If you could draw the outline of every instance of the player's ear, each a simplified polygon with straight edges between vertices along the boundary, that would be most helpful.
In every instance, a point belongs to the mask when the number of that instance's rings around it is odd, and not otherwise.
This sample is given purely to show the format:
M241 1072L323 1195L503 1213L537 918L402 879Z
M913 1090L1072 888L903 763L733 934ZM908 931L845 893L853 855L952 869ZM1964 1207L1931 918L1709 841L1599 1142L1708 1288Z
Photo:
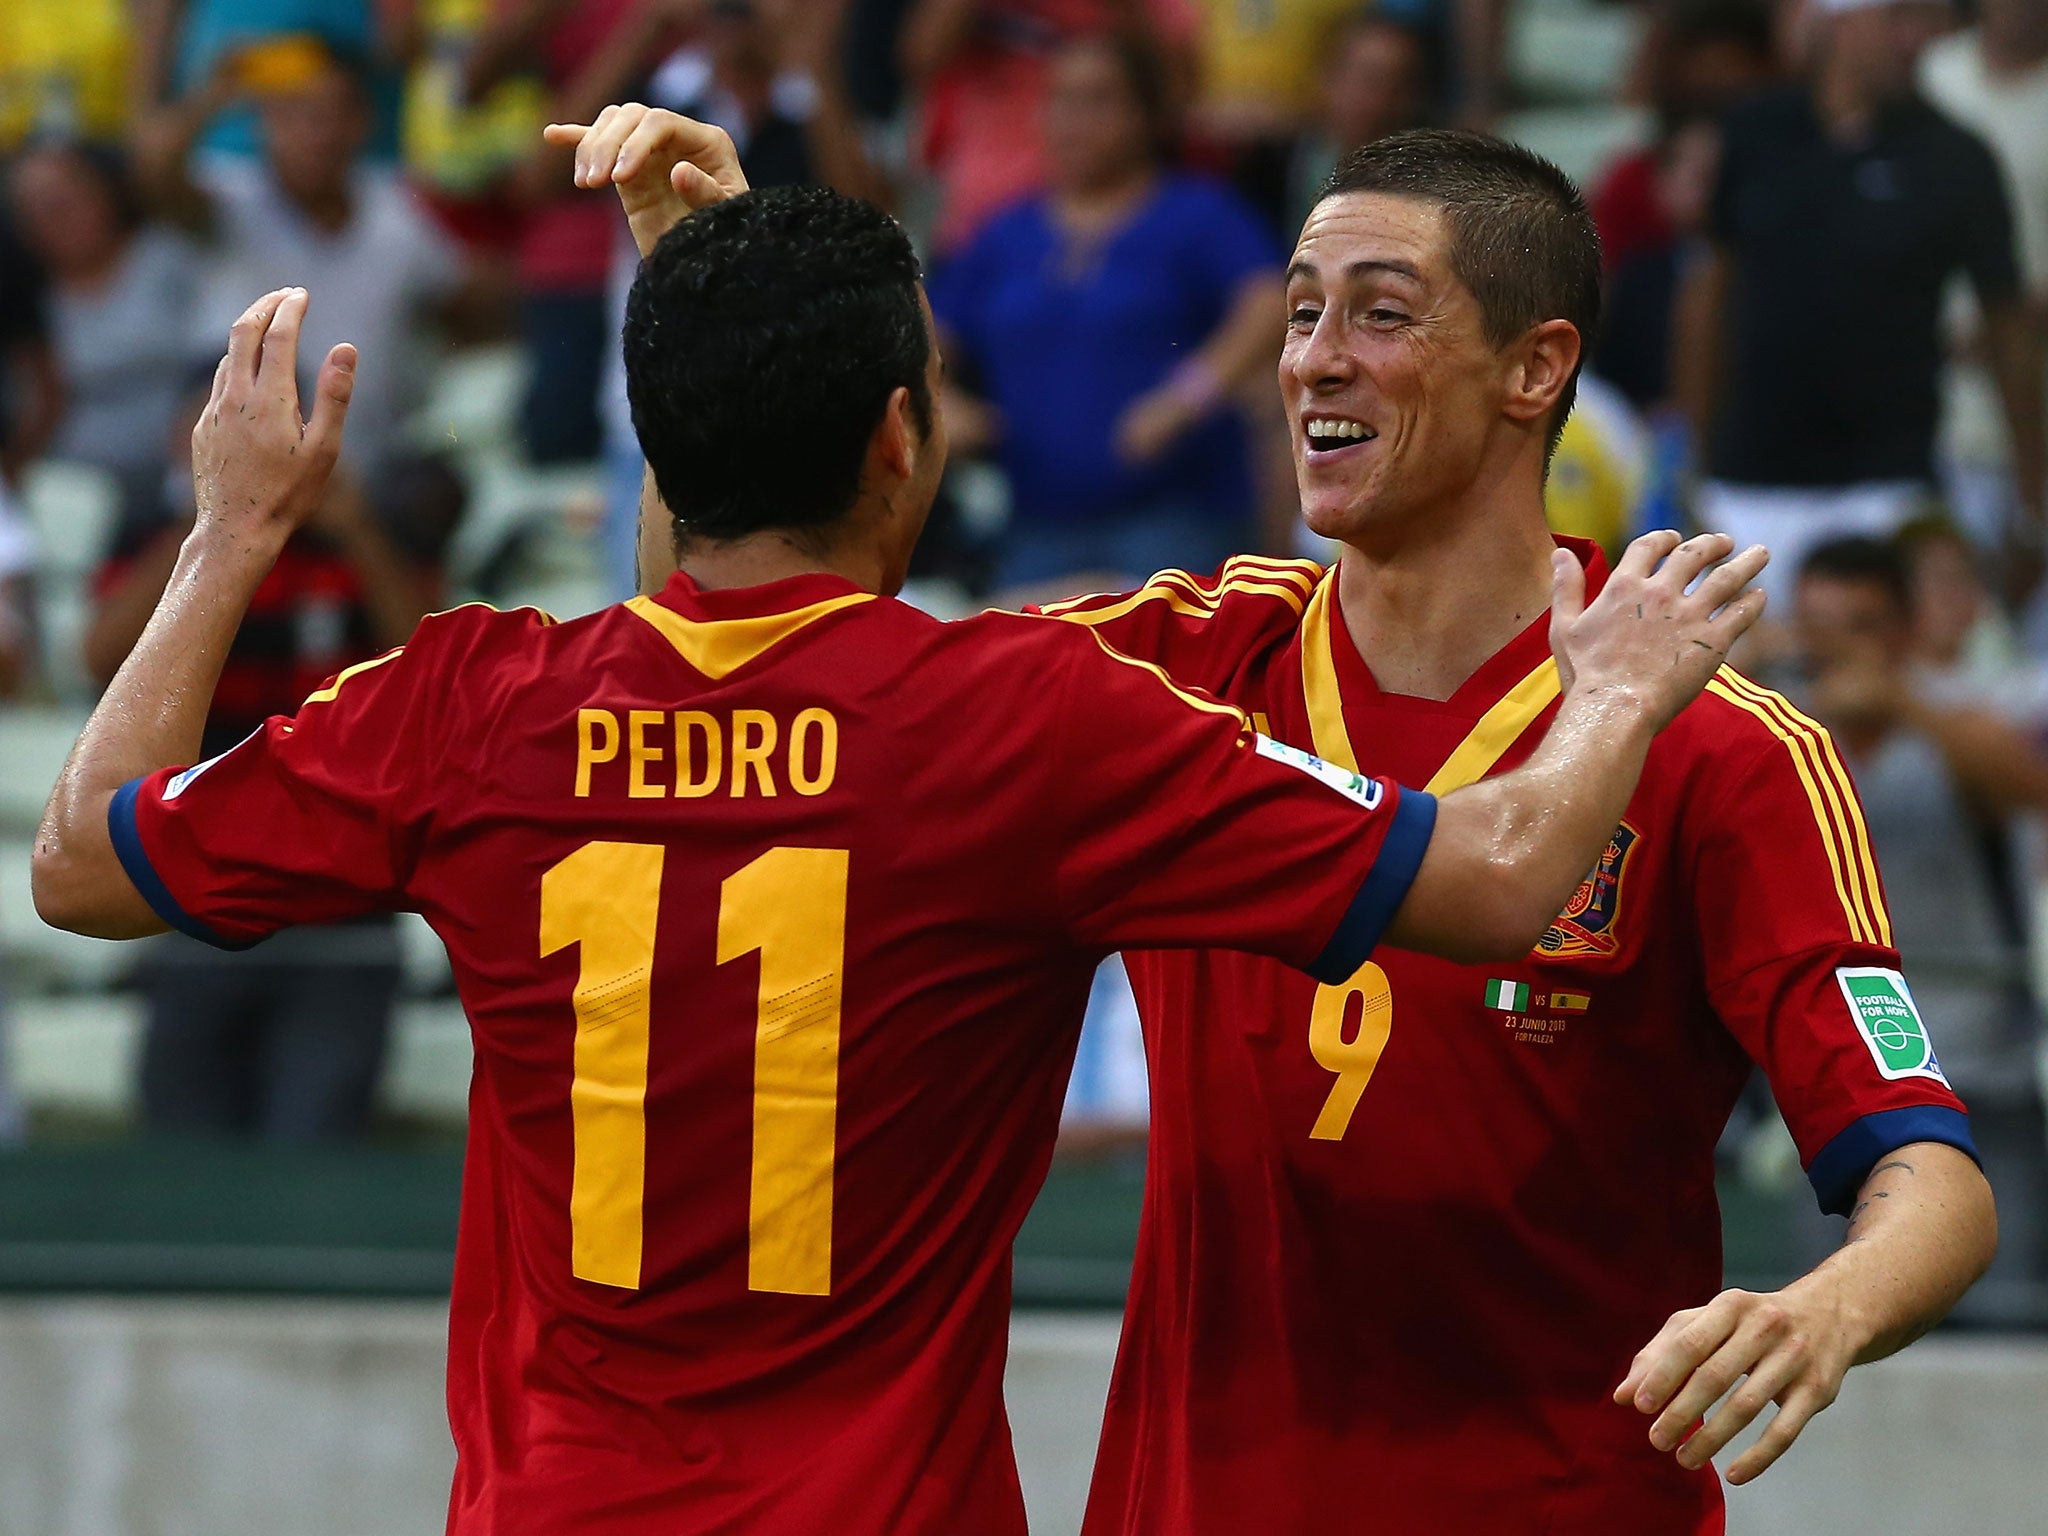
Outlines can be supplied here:
M1508 392L1504 408L1511 419L1527 422L1547 420L1578 366L1582 348L1579 332L1569 321L1554 318L1534 326L1517 341L1507 376Z
M910 480L915 470L922 443L913 418L909 389L899 386L889 396L870 448L870 459L894 481Z

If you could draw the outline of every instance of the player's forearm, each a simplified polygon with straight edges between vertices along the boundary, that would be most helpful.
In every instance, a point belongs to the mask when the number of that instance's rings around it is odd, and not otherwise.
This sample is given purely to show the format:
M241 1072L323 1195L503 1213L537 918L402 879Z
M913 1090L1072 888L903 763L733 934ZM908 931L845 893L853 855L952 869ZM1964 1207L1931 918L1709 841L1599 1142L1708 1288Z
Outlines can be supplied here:
M1940 1143L1915 1143L1887 1155L1863 1182L1841 1249L1787 1289L1824 1295L1848 1328L1854 1365L1881 1359L1906 1347L1934 1327L1988 1267L1997 1245L1997 1224L1991 1189L1977 1165L1961 1151Z
M1540 749L1517 771L1452 793L1440 805L1435 832L1411 890L1388 933L1388 942L1465 961L1517 958L1528 953L1595 864L1626 809L1654 734L1651 717L1638 700L1618 691L1587 689L1568 695Z
M190 763L198 756L205 720L229 648L258 586L275 561L277 550L193 534L184 543L164 594L133 650L115 675L74 747L48 802L34 851L31 883L38 913L52 925L105 938L133 937L163 927L137 898L114 851L106 819L113 794L126 782L165 766Z

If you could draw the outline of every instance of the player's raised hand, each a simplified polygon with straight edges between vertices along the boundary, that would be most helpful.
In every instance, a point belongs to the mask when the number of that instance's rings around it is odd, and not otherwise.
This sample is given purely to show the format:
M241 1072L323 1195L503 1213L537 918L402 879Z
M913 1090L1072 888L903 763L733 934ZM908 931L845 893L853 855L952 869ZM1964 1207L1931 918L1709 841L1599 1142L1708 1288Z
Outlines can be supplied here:
M217 369L211 395L192 434L197 516L195 534L232 545L253 556L271 558L318 507L340 451L356 363L355 347L342 343L331 350L319 370L311 419L302 417L297 380L298 340L310 297L303 288L270 292L250 306L232 327L228 351Z
M1769 559L1763 546L1753 546L1730 558L1734 543L1724 534L1705 534L1682 542L1677 533L1666 530L1644 535L1630 545L1594 603L1584 602L1584 574L1577 560L1560 549L1553 557L1554 582L1551 639L1565 689L1614 694L1634 701L1661 730L1707 685L1735 642L1763 612L1764 595L1749 585Z
M606 106L592 124L550 124L543 130L546 142L575 149L574 184L583 188L616 187L640 253L644 258L664 234L690 212L749 190L734 144L725 130L664 110L633 102Z

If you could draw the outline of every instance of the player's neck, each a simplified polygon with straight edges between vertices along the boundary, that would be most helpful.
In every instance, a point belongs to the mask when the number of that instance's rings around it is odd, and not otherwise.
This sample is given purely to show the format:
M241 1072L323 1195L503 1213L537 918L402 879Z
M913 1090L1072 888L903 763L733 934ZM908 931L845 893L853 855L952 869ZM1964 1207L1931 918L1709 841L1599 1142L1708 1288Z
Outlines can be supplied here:
M1499 510L1418 522L1410 532L1422 535L1347 546L1338 571L1343 618L1357 650L1384 692L1441 701L1453 695L1482 665L1549 608L1552 541L1538 502L1516 513Z
M870 593L889 591L885 556L878 550L840 543L813 545L773 529L735 541L690 541L678 550L678 566L702 591L755 587L806 575L837 576Z

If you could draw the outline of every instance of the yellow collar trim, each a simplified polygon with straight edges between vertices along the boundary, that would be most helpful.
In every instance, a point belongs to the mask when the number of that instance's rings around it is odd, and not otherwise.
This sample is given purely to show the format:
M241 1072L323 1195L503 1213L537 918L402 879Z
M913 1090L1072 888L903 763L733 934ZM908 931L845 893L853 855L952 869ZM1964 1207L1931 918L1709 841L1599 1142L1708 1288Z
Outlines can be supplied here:
M1443 794L1481 780L1562 691L1554 658L1547 658L1482 716L1424 787L1429 794ZM1344 720L1334 661L1333 611L1337 568L1333 566L1315 591L1302 620L1302 661L1304 690L1313 748L1318 757L1354 772L1366 772L1357 759Z
M794 610L751 617L704 621L690 620L644 596L631 599L624 605L662 634L691 666L712 680L720 680L814 622L835 612L874 600L875 593L850 593Z

